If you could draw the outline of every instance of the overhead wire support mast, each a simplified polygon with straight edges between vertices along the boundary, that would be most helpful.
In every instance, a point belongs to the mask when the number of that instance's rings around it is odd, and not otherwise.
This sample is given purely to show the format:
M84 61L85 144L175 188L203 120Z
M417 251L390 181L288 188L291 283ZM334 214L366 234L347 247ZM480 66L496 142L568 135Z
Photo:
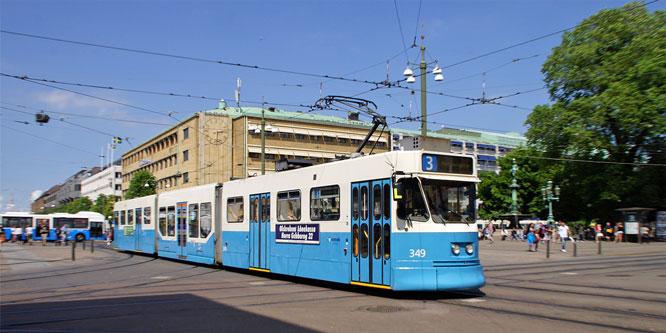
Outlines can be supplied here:
M373 126L362 142L358 147L355 152L360 153L380 125L383 125L382 133L387 126L386 117L381 115L376 111L377 105L373 102L368 100L352 97L331 95L320 99L315 104L315 106L320 109L330 109L337 104L341 104L345 106L350 107L360 112L372 117ZM374 109L370 107L374 107Z

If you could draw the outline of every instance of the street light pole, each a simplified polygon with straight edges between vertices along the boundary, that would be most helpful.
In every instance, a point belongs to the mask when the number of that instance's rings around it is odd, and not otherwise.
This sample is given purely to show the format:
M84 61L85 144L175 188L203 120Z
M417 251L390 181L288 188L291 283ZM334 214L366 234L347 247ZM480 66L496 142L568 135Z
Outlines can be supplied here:
M262 108L261 113L262 111L261 130L261 174L264 175L265 173L265 109L263 103L262 104Z
M426 136L427 128L427 123L426 119L427 115L426 94L426 72L427 64L425 60L425 46L421 45L420 49L422 58L419 65L420 69L421 93L421 134L424 138Z
M551 224L555 222L552 210L552 201L559 201L560 191L559 186L555 185L553 189L553 184L552 180L548 180L547 185L541 189L542 191L542 196L543 200L548 202L549 214L547 218L547 223Z

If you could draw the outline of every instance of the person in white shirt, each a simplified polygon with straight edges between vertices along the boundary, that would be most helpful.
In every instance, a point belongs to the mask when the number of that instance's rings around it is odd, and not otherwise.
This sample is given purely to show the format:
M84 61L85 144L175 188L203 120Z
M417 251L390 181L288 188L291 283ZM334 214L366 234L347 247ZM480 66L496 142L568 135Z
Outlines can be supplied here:
M562 247L561 251L566 253L566 241L570 236L570 232L569 227L565 224L567 223L560 221L562 222L559 222L558 230L558 234L562 242Z

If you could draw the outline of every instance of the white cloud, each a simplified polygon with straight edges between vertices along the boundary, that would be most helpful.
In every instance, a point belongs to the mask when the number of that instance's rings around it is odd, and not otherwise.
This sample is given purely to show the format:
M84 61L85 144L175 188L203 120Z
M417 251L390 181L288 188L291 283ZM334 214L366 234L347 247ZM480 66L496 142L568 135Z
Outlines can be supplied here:
M44 93L38 93L36 97L38 101L48 104L47 105L46 109L71 111L78 108L90 110L94 110L94 113L90 112L86 112L91 115L121 119L129 117L129 112L118 108L120 107L112 103L76 94L71 92L58 90L54 90ZM109 100L124 103L119 97L115 96L116 97L108 97ZM105 96L99 96L102 98L108 98Z
M42 195L43 191L39 190L35 190L31 192L30 197L30 201L32 202L34 201Z

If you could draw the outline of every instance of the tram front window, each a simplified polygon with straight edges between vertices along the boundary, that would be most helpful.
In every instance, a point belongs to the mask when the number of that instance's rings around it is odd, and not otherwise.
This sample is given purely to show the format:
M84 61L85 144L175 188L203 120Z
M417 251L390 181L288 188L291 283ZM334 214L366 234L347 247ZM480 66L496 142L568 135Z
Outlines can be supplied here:
M433 221L437 223L460 222L470 223L474 221L475 216L474 207L475 189L474 184L440 180L426 179L422 179L423 188L428 204Z
M402 187L402 195L403 199L398 202L397 214L399 218L404 220L425 222L430 218L425 203L417 178L405 178L405 179L398 180Z

